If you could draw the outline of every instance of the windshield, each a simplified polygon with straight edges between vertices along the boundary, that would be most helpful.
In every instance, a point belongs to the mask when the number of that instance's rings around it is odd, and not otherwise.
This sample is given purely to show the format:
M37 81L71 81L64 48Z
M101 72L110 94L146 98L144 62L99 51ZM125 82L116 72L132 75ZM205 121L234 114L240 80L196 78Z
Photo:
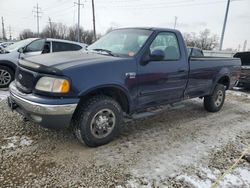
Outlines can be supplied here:
M116 30L112 31L88 47L88 50L91 50L99 52L103 51L111 55L122 56L129 56L131 57L137 54L151 34L152 34L152 31L148 30L138 29L119 29L121 30Z
M5 50L11 52L9 51L13 51L26 46L27 45L31 42L37 39L38 38L30 38L28 39L22 40L13 44L8 46L8 47L5 48Z

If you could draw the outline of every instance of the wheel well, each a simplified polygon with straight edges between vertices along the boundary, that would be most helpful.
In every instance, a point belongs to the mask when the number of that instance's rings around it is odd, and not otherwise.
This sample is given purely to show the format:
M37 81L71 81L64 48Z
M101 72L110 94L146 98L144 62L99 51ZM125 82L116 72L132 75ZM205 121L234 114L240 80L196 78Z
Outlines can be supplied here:
M219 79L218 83L223 85L227 87L225 88L228 89L230 85L230 80L228 76L223 76L223 77Z
M4 66L10 68L15 74L15 69L16 67L10 63L12 63L13 62L5 61L0 61L0 66Z
M99 88L92 91L81 97L81 101L87 100L89 98L98 95L105 95L111 97L119 103L121 107L124 112L129 113L129 102L128 98L123 90L120 89L115 87L105 87L103 88Z

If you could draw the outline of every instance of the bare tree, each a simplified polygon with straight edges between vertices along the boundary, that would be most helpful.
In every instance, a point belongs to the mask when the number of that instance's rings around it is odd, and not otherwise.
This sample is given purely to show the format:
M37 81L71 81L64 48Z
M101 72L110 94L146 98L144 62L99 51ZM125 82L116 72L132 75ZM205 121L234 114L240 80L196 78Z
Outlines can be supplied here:
M58 38L65 39L66 39L68 34L68 30L67 26L61 23L58 23L57 26L57 32Z
M74 41L77 41L77 25L76 25L69 27L67 39ZM80 26L79 31L81 37L82 34L82 29Z
M63 39L67 38L68 30L67 26L61 23L55 23L50 21L49 24L46 25L41 34L41 37L46 37L44 38L48 37L53 38Z
M29 38L32 38L37 36L37 34L33 32L29 29L24 29L19 35L19 37L21 40Z
M187 46L196 47L197 47L198 43L198 36L197 38L196 33L192 32L193 33L185 33L184 32L183 37L185 41Z
M218 46L218 37L212 33L212 36L209 29L204 29L206 30L201 31L198 36L196 33L184 33L184 39L187 45L187 46L196 47L200 48L204 50L211 50Z
M88 30L84 31L82 27L79 28L80 38L80 42L83 42L87 44L91 44L95 41L94 32L92 30ZM68 36L67 38L70 40L77 41L77 27L76 25L71 27L70 26Z
M95 40L94 32L91 30L86 30L88 31L83 31L83 34L81 36L82 41L87 44L92 44Z
M113 30L115 29L113 27L109 27L106 32L106 34L112 31Z
M76 25L69 27L61 23L50 22L52 21L50 19L49 22L45 27L41 33L40 36L43 38L51 38L66 39L74 41L77 41L77 25ZM94 32L91 30L83 30L82 26L81 28L80 26L80 41L85 43L88 44L92 44L95 40ZM30 30L25 30L21 33L20 34L20 39L24 39L26 38L35 37L36 35L36 33L34 33ZM97 35L97 38L100 38L101 35Z

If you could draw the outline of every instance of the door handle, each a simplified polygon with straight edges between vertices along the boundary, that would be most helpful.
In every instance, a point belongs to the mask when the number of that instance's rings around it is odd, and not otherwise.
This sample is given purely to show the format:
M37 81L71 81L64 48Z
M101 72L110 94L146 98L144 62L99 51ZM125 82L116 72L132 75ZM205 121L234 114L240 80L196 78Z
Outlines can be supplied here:
M178 69L179 74L180 73L185 72L185 69Z

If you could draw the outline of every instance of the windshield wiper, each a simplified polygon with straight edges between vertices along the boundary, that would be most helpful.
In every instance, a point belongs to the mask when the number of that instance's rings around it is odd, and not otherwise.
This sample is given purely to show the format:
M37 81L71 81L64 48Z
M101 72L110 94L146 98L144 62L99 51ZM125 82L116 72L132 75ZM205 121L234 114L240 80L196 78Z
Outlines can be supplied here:
M98 48L96 49L91 49L91 50L100 52L98 51L102 52L105 52L110 55L113 56L115 56L112 51L105 49Z

